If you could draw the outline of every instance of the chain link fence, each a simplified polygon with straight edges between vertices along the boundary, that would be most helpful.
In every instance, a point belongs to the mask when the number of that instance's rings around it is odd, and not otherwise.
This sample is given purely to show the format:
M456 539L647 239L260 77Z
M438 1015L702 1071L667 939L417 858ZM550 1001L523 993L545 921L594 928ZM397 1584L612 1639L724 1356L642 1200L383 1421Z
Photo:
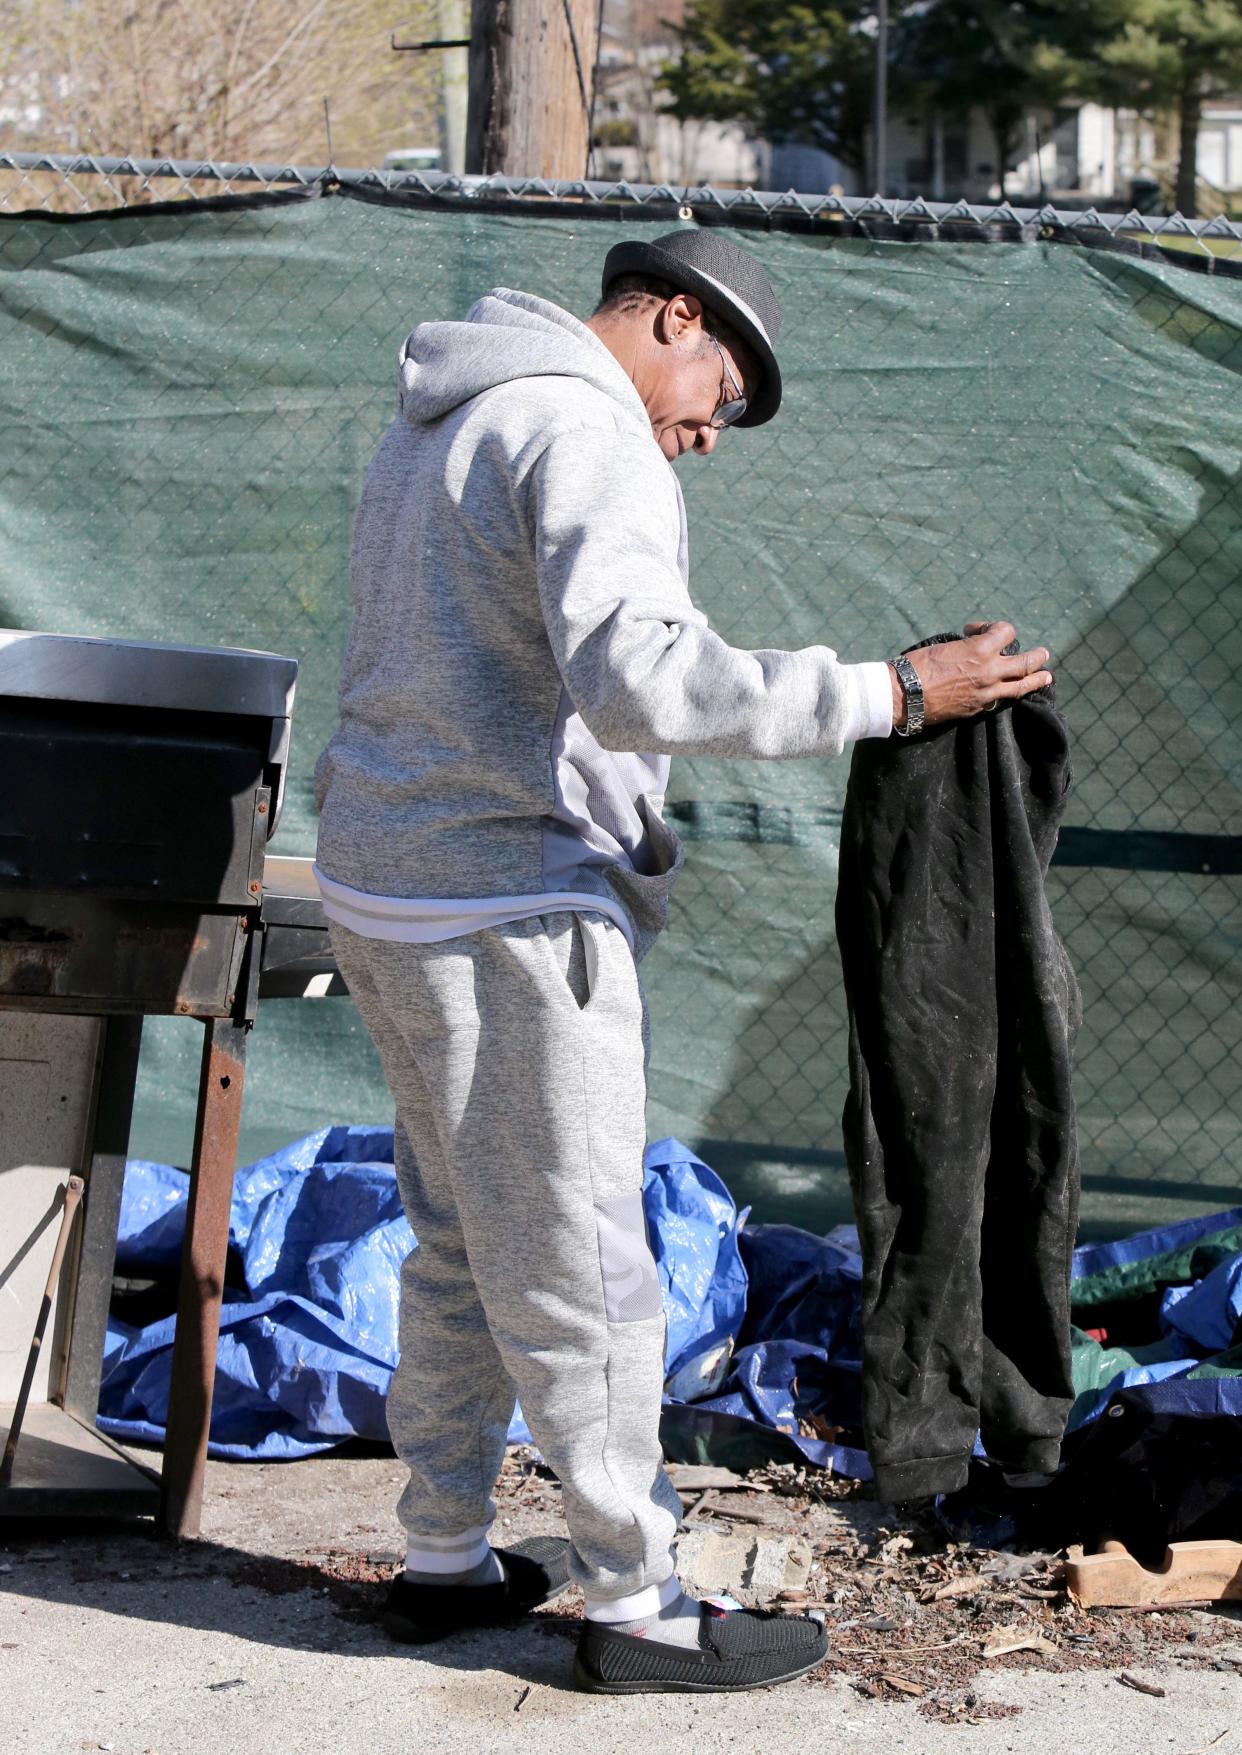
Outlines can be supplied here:
M792 225L803 222L884 237L896 230L909 239L985 237L993 241L1056 236L1083 243L1120 241L1186 253L1206 266L1242 255L1242 223L1223 214L1207 221L1188 220L1180 214L1142 215L1137 212L1015 207L1007 201L990 204L929 202L921 198L849 197L826 193L642 184L581 179L557 182L536 178L480 177L439 172L140 158L136 157L0 152L0 211L91 212L112 207L264 191L314 192L337 188L486 207L492 203L531 202L546 210L552 207L677 209L682 219Z
M1054 913L1080 975L1086 1012L1077 1070L1088 1235L1235 1203L1242 1132L1242 397L1242 228L1234 223L728 191L652 189L314 168L0 156L0 258L5 392L0 450L0 620L9 625L258 646L297 655L302 666L284 851L313 851L309 772L333 721L336 666L346 628L348 532L367 460L391 413L395 346L415 320L457 315L498 280L588 311L613 225L728 224L763 260L781 295L787 402L778 421L686 471L695 595L723 636L750 647L829 642L850 658L879 657L976 614L1010 616L1025 641L1050 644L1074 742L1076 785L1049 885ZM646 966L655 1023L651 1130L689 1138L758 1210L821 1228L849 1212L839 1127L847 1074L845 1019L831 909L846 764L678 761L669 813L690 848L670 930ZM328 1003L260 1019L248 1088L250 1156L329 1120L375 1119L384 1099L351 1007ZM168 1131L191 1046L160 1024L147 1032L144 1153L179 1157Z

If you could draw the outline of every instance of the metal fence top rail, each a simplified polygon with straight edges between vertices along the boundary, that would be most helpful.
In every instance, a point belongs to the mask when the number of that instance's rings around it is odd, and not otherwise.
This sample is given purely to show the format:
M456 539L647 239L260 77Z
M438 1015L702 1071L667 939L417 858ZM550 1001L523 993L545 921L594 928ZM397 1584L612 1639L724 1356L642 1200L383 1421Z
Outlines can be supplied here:
M1159 240L1228 240L1242 244L1242 223L1221 216L1206 221L1136 212L1022 207L1004 201L991 205L892 198L714 188L710 186L460 175L437 172L103 156L0 152L0 172L16 173L24 182L32 173L54 173L65 179L82 176L100 179L124 205L128 196L112 179L137 179L145 192L152 184L172 182L195 194L191 185L205 182L318 191L343 188L458 202L463 206L494 200L573 203L589 208L628 206L678 209L682 218L757 220L805 219L896 226L917 232L920 222L930 229L957 225L1030 234L1046 227L1063 234L1139 234Z

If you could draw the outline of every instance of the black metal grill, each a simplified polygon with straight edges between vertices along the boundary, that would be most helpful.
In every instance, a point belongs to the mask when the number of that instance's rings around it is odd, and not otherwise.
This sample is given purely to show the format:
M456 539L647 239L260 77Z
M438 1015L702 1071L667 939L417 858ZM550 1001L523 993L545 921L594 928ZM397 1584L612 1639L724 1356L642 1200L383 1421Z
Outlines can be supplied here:
M157 1484L93 1431L142 1016L180 1012L203 1022L205 1037L162 1488L163 1521L182 1535L197 1532L244 1074L246 1034L256 1015L262 961L265 848L279 818L297 663L267 654L0 631L0 1032L0 1053L29 1139L56 1055L76 1057L82 1121L71 1147L63 1129L53 1150L71 1156L62 1169L85 1183L81 1224L62 1222L65 1267L51 1283L59 1310L53 1365L24 1450L16 1448L42 1339L40 1328L8 1425L11 1478L0 1483L0 1513L155 1510ZM48 1165L23 1166L0 1113L0 1211L30 1212L30 1190L47 1188ZM55 1219L64 1190L56 1181L53 1203L28 1240L33 1249Z

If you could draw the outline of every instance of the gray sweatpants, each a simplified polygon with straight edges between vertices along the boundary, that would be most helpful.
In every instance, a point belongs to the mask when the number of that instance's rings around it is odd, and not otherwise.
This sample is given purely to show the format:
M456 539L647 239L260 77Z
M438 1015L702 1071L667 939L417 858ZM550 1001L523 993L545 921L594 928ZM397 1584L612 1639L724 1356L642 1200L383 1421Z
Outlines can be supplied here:
M406 1213L419 1242L402 1269L401 1356L386 1405L392 1442L411 1474L398 1509L409 1532L446 1542L493 1519L492 1493L516 1393L537 1446L562 1483L574 1579L597 1601L626 1596L669 1578L680 1503L662 1468L658 1434L665 1326L641 1202L645 1091L642 994L633 957L619 928L598 914L552 913L431 945L365 939L333 923L330 934L339 966L379 1052L396 1105L396 1172Z

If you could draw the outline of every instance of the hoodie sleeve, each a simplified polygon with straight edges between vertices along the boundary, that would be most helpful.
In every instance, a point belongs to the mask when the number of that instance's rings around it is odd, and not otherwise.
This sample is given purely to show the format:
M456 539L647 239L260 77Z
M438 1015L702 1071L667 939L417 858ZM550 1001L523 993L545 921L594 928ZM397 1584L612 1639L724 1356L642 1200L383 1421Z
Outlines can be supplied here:
M532 469L530 486L538 582L545 624L563 682L583 721L602 747L613 750L761 758L790 758L839 753L853 738L888 735L892 725L891 682L886 663L843 664L825 645L792 651L735 649L714 633L690 599L677 561L682 526L676 485L670 467L651 440L638 435L586 430L556 437Z

